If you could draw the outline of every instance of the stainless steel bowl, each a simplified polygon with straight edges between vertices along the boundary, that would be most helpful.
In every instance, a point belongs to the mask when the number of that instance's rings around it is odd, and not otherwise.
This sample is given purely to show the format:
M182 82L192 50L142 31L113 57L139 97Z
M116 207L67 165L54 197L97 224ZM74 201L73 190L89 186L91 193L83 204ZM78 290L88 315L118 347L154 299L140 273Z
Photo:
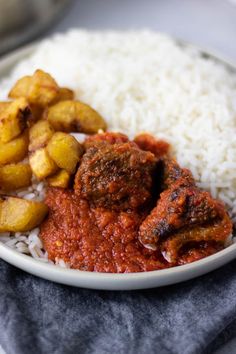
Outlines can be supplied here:
M66 8L72 0L0 0L0 55L1 55L27 42L48 29L59 17L63 15Z

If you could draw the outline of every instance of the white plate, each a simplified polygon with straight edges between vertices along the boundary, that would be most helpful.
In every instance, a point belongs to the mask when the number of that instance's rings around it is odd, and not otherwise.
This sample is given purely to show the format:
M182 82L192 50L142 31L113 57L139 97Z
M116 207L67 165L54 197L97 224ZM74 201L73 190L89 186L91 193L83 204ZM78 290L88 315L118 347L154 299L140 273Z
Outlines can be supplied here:
M95 289L118 290L128 290L141 289L164 286L177 283L197 277L218 268L227 263L236 257L236 243L215 254L193 263L173 268L148 272L125 274L118 274L96 273L62 268L50 264L46 264L36 260L26 255L21 254L5 245L0 242L0 257L9 263L27 272L40 277L46 279L60 283L74 286ZM35 45L16 51L12 54L6 57L0 61L0 78L6 76L16 63L33 52ZM208 53L206 55L213 56L215 59L219 60L236 72L236 68L230 62Z

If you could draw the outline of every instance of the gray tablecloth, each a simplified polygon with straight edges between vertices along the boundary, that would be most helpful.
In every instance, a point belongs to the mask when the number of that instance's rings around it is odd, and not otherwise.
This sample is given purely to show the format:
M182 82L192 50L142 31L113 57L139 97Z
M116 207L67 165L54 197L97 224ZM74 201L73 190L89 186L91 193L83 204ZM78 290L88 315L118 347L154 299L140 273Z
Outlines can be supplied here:
M155 354L189 354L210 353L220 345L236 334L236 261L218 270L194 280L180 284L163 288L142 291L124 292L115 292L95 291L64 286L49 282L32 276L0 261L0 343L8 354L36 354L40 353L61 354L77 353L92 354L114 353L119 354Z

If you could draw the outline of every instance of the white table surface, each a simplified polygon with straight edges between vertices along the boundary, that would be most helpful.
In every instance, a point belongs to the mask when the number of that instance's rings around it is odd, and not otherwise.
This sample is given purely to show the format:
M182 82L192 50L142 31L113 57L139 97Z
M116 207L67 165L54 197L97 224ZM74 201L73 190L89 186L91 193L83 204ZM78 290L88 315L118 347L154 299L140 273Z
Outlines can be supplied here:
M74 2L58 24L49 33L61 32L73 27L80 27L90 29L132 29L149 28L171 34L175 36L214 50L236 62L236 1L231 0L74 0ZM232 339L227 345L220 349L214 354L232 354L236 353L236 340ZM0 354L4 354L3 352L0 346Z

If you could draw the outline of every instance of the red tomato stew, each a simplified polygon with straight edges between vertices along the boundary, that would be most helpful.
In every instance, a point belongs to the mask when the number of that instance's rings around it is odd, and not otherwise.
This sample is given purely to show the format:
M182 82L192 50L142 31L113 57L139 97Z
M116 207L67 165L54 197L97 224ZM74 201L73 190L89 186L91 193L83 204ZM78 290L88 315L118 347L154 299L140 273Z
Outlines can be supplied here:
M224 248L225 243L232 231L232 223L222 202L212 198L209 193L198 188L190 171L179 166L169 153L170 146L167 142L158 140L147 134L141 134L131 141L123 134L108 132L94 135L86 139L83 145L84 151L70 188L48 187L45 202L49 209L49 215L40 226L40 235L50 260L56 261L62 259L73 268L89 271L118 273L151 271L189 263L210 255Z

